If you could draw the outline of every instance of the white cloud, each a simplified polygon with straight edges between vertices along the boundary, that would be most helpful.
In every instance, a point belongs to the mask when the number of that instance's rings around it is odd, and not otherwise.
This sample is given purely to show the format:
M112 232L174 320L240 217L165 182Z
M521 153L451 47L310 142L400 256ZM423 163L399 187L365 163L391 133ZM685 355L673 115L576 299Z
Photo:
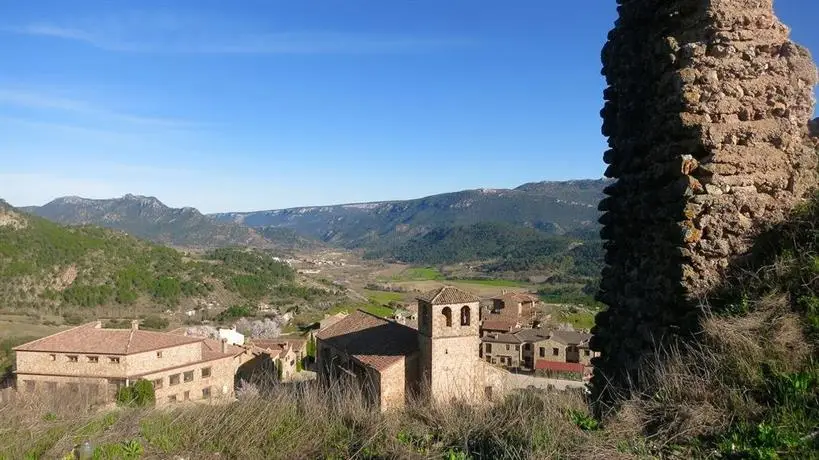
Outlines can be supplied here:
M177 119L145 116L122 112L98 105L88 101L69 98L49 93L24 89L0 89L0 106L8 106L37 109L43 109L102 117L115 121L148 126L168 128L192 128L202 125L199 123Z
M51 23L36 23L0 29L7 32L23 35L55 38L82 42L100 49L119 52L181 54L345 54L410 52L465 45L469 42L461 38L445 37L441 38L404 35L388 35L323 31L248 31L246 27L226 25L222 23L206 23L164 16L139 15L135 16L123 15L81 22L77 25L62 25Z

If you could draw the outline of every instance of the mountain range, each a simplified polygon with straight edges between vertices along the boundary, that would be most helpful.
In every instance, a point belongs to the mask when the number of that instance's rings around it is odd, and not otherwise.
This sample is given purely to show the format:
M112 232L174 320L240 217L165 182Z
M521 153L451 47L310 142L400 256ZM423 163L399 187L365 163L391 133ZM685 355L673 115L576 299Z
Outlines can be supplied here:
M603 189L611 182L607 179L528 183L513 189L476 189L436 195L411 200L374 202L247 212L235 212L212 214L220 222L241 224L255 228L275 227L292 229L298 234L328 243L349 247L369 247L402 242L438 228L469 225L485 222L497 222L534 228L553 234L561 234L597 228L598 204L603 197Z
M70 225L94 225L121 230L136 237L167 245L190 248L209 248L229 246L247 246L264 248L272 246L271 241L262 236L255 230L242 225L220 222L203 214L191 207L177 208L168 207L155 197L133 195L129 194L120 198L108 199L90 199L73 196L58 198L42 206L23 207L22 210L61 224Z
M373 248L395 246L436 229L472 225L483 222L497 222L533 228L555 235L597 230L597 204L603 196L602 190L610 181L601 179L529 183L513 189L479 189L440 194L417 199L306 207L248 212L230 212L204 215L194 208L170 208L154 197L131 195L110 199L91 199L76 197L58 198L44 205L20 208L25 211L62 224L73 225L90 224L122 230L134 236L167 245L190 248L211 248L229 246L275 247L293 249L301 249L329 244L352 248Z

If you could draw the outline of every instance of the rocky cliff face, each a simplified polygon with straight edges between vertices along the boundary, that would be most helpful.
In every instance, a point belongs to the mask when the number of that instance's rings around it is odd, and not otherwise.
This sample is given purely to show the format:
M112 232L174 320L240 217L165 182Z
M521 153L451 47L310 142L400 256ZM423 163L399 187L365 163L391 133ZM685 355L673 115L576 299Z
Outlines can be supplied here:
M762 231L783 220L816 182L816 152L804 142L807 122L813 111L816 68L806 50L788 40L789 31L773 14L771 0L619 0L619 18L601 55L609 88L604 91L603 132L609 138L609 149L603 157L609 166L605 176L617 179L600 205L607 256L599 298L611 308L598 316L592 348L603 353L596 363L601 372L594 385L600 394L608 378L615 387L626 387L641 360L667 336L690 331L696 326L698 303L720 284Z

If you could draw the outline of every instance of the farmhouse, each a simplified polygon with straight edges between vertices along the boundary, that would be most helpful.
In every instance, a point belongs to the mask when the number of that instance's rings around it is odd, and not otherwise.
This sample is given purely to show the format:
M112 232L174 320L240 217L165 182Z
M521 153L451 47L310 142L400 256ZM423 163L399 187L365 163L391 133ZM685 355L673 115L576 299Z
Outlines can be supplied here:
M103 401L111 401L121 387L128 386L141 379L152 381L158 406L181 401L226 399L233 398L234 375L241 362L244 349L230 345L225 341L168 333L139 330L138 321L133 321L131 329L102 329L101 322L96 321L15 347L17 388L23 392L54 391L61 388L93 395Z

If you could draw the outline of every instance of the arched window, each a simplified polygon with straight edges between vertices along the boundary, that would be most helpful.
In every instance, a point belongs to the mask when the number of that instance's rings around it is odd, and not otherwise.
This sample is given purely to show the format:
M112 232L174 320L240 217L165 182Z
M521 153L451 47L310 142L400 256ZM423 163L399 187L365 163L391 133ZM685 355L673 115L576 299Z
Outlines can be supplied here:
M470 324L470 319L471 315L470 312L470 308L467 306L463 306L461 309L461 325L464 326L469 326Z
M442 309L442 313L445 318L445 322L447 327L451 327L452 325L452 313L450 308L449 307L445 307Z

